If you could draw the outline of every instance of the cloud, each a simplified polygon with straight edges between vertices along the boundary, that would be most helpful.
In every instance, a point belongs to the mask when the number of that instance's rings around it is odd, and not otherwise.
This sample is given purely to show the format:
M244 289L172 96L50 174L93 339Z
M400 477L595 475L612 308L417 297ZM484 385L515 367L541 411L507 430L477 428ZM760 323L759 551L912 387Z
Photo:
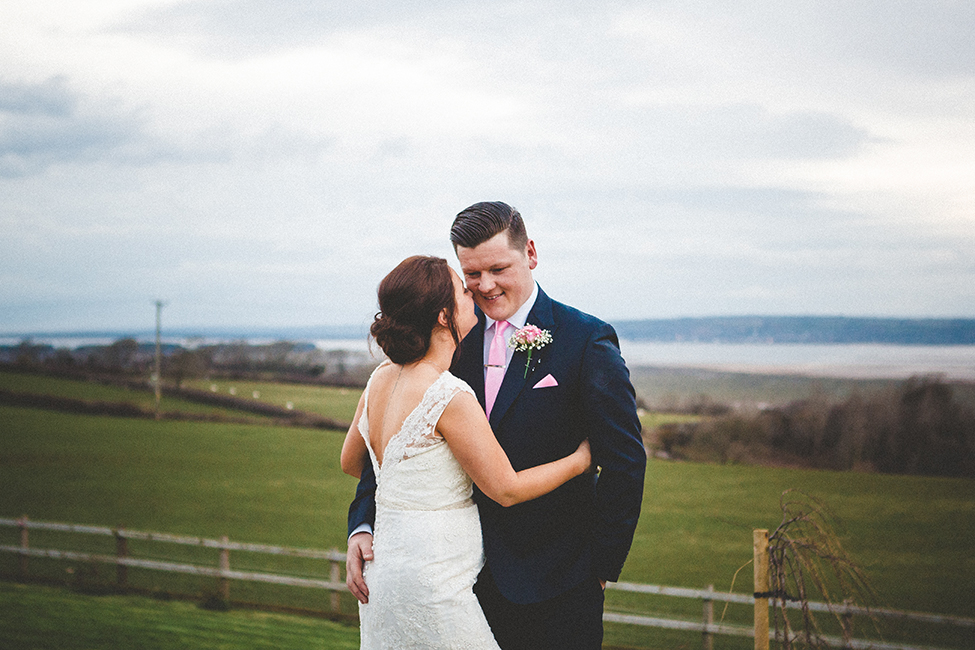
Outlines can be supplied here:
M307 0L182 0L46 5L14 0L0 5L0 19L13 37L0 45L0 329L4 322L108 320L113 299L123 320L159 298L169 300L166 313L189 322L345 323L373 312L375 284L397 261L417 251L453 257L445 234L453 214L475 201L501 199L522 209L542 256L538 277L552 295L607 318L723 313L975 314L970 250L975 249L971 176L975 167L973 10L968 4L829 0L816 4L800 2L501 2L489 6L465 0L324 3Z
M857 155L866 145L879 140L866 129L839 115L822 111L797 111L773 112L759 105L735 104L664 105L637 107L629 111L629 128L637 145L647 145L669 163L680 162L682 158L747 160L754 159L801 160L842 159Z
M792 47L798 42L803 49L817 48L836 59L859 62L880 69L927 77L965 77L975 74L975 42L971 37L971 29L975 22L975 6L967 2L928 2L924 0L847 2L839 0L809 4L797 14L802 20L789 20L788 14L791 7L777 3L773 13L776 27L783 27L782 31L770 30L765 33L779 33Z
M38 115L61 117L70 114L76 106L75 98L68 91L64 77L55 77L43 82L35 84L8 82L0 81L0 112L13 114Z
M93 99L82 92L73 90L65 77L56 77L39 83L0 82L0 176L9 178L41 173L52 165L75 164L144 167L159 163L187 165L282 158L315 158L330 146L333 139L270 121L258 130L243 134L232 125L198 125L173 138L152 125L151 109L126 109L109 98Z
M38 84L0 82L0 150L0 175L8 177L34 173L56 162L94 160L116 154L140 137L140 125L132 117L88 112L79 108L78 96L69 90L64 78L54 78Z
M825 0L818 2L771 2L767 0L745 0L737 3L701 2L623 3L621 13L630 17L639 30L659 33L654 24L664 24L673 32L678 29L688 37L687 48L697 50L710 43L718 50L734 55L732 61L758 60L768 67L786 65L801 73L804 67L824 67L838 75L850 65L898 74L939 78L960 76L967 77L975 73L975 45L970 32L975 22L975 7L971 3L954 1L901 0L894 2L883 0Z
M119 31L169 40L174 38L212 56L250 56L272 53L319 44L333 36L352 31L359 32L404 22L421 23L458 6L457 2L446 0L430 0L420 3L410 0L398 0L368 3L321 2L314 0L227 0L219 2L191 1L152 7L134 13L115 27Z

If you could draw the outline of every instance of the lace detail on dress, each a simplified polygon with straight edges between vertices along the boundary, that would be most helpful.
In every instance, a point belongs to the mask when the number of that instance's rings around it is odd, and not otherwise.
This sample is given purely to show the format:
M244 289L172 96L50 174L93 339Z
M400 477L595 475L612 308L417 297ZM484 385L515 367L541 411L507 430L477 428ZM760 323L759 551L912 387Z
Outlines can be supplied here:
M428 388L420 402L404 421L399 431L390 438L384 451L383 466L392 457L402 461L426 448L445 442L436 430L437 423L451 400L458 392L464 391L474 395L473 390L465 382L445 371ZM367 445L377 476L380 470L379 462L370 441L368 418L364 415L360 420L359 430ZM373 378L378 370L390 364L387 360L374 370L365 388L365 403L364 414L368 412L368 397Z
M368 397L369 385L367 383L364 416L360 418L359 430L366 442L377 480L376 502L400 509L429 510L466 506L472 494L472 482L452 454L446 442L436 431L437 423L452 398L463 390L474 394L469 385L445 371L428 387L420 402L404 421L399 431L390 438L383 453L383 463L379 463L370 443L368 417Z
M384 453L384 465L391 457L401 461L426 449L445 442L436 430L437 423L451 400L456 394L465 388L473 394L469 386L445 372L428 388L422 400L404 421L401 430L391 438Z

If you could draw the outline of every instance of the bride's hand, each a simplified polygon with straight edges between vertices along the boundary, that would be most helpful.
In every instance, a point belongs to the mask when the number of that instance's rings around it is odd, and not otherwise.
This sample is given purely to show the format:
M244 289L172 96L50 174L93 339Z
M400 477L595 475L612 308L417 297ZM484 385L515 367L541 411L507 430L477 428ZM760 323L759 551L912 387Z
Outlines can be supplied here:
M580 463L580 474L589 472L595 470L592 466L592 460L590 444L589 444L588 438L582 441L579 446L573 454Z

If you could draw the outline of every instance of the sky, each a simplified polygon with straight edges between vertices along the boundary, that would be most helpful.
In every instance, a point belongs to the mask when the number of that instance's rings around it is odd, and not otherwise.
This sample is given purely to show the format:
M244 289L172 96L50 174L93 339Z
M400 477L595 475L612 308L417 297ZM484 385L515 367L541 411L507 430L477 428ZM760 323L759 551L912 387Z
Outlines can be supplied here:
M667 1L552 2L241 0L5 0L0 5L0 332L152 329L159 299L165 324L174 327L270 327L367 324L376 310L375 286L401 259L417 253L444 256L457 266L447 235L455 213L480 200L503 200L521 211L540 258L535 277L550 296L608 320L756 314L975 318L975 4L967 0Z

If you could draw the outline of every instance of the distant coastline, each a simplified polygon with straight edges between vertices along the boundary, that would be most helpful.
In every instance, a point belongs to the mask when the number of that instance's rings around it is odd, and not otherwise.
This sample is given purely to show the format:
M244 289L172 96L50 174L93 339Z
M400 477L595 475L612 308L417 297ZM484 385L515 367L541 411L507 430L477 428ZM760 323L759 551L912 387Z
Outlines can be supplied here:
M620 337L623 355L630 367L696 369L735 373L860 378L902 378L922 374L936 374L954 380L975 381L975 319L886 319L811 317L712 317L614 322ZM370 345L365 327L343 326L318 327L265 328L163 328L162 335L164 350L199 348L237 343L258 346L284 341L328 353L347 352L364 364L380 359L379 351ZM78 350L109 345L124 338L133 338L143 347L150 348L155 339L155 331L142 330L0 333L0 357L16 357L16 349L25 343L46 347L49 355L58 349Z
M828 316L726 316L660 319L624 320L612 322L621 339L650 342L755 344L880 344L910 346L959 346L975 345L975 319L834 317ZM366 340L369 332L365 326L341 325L290 327L163 327L163 337L167 339L221 341L286 341L301 342L331 340ZM154 339L154 328L64 331L22 331L0 332L0 344L9 345L25 340L39 341L60 340L116 340L129 337L141 341Z

